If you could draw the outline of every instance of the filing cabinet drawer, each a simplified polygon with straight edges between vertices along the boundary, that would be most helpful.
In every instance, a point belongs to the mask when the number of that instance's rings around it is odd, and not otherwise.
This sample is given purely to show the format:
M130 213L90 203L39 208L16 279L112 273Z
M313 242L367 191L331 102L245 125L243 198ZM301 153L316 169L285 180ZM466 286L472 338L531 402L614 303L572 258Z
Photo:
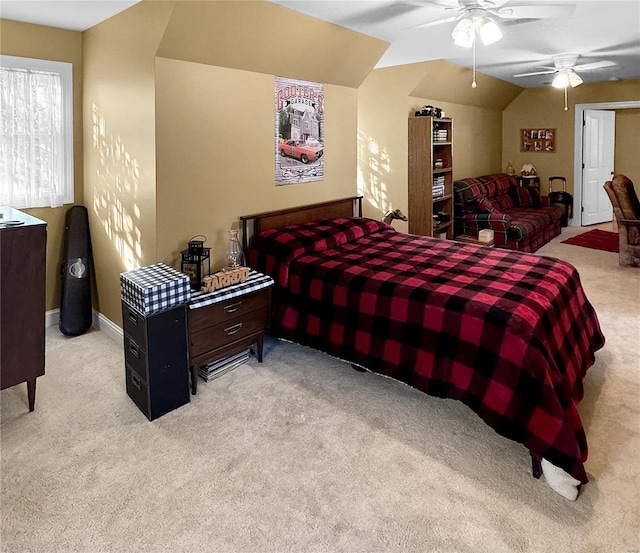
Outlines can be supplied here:
M146 318L127 303L123 301L122 303L123 321L123 329L124 333L129 335L142 349L146 350Z

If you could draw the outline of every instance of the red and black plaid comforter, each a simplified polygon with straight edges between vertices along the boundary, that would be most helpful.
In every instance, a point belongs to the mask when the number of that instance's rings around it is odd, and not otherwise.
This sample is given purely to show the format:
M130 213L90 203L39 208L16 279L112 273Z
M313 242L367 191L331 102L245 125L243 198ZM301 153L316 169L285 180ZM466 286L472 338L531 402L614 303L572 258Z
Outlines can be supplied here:
M250 253L252 265L274 277L272 330L274 335L307 345L405 382L431 395L461 400L500 434L522 444L586 484L587 478L583 464L587 456L587 442L577 406L583 395L582 381L604 341L595 312L585 295L576 269L571 264L550 258L399 233L386 224L366 219L336 219L263 232Z

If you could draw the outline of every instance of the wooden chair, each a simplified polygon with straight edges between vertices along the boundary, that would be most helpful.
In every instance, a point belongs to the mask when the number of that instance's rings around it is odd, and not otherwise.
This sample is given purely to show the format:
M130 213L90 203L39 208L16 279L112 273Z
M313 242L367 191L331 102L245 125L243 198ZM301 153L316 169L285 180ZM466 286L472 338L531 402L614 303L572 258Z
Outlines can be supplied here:
M608 181L603 185L610 199L618 225L619 237L619 263L623 266L640 267L640 203L632 181L623 174L614 174L612 180Z

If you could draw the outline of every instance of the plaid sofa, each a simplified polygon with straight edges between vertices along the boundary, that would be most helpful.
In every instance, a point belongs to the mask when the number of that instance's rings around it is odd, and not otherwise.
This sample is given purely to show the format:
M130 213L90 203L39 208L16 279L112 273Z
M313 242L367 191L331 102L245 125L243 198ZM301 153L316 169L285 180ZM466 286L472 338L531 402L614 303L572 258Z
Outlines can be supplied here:
M561 218L564 212L563 207L558 205L544 205L536 188L518 186L515 176L499 173L460 180L453 182L455 203L454 230L455 236L462 235L477 236L480 229L494 229L495 246L526 252L534 252L561 232Z

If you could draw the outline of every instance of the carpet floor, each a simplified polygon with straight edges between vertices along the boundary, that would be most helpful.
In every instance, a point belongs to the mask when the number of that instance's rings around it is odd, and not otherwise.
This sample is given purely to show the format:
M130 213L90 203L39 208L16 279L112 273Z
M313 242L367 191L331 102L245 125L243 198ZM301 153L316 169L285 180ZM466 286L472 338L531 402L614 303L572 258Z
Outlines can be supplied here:
M530 475L530 458L525 448L498 435L460 402L431 397L385 377L354 371L348 364L308 348L268 339L263 364L254 358L210 383L201 382L190 403L150 423L125 393L123 347L98 330L71 339L52 327L47 330L46 374L39 379L35 411L29 414L24 384L1 391L1 551L5 553L285 553L377 553L381 552L452 553L631 553L640 549L640 270L620 267L616 253L573 247L560 241L583 230L569 228L537 253L566 259L578 268L585 291L596 310L607 341L585 379L585 396L579 407L590 449L586 467L590 481L575 502L567 501Z
M615 253L619 252L619 237L617 232L608 231L599 229L593 229L569 238L566 240L562 241L562 243Z

